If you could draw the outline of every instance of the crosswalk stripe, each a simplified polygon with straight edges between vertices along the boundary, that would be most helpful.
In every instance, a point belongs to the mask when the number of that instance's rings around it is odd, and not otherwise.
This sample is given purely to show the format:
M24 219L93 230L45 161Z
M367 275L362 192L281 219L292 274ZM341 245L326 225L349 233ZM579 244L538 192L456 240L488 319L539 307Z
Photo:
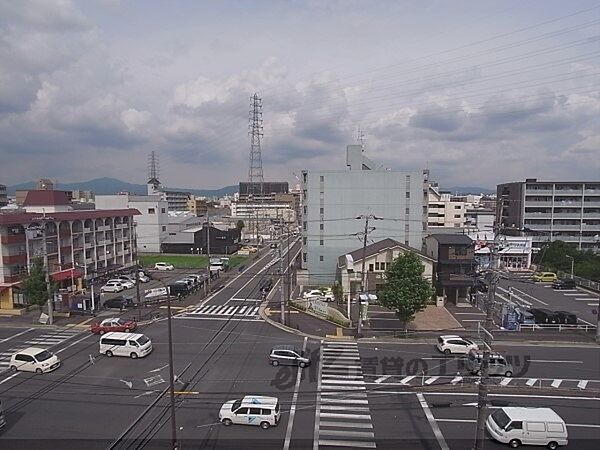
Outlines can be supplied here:
M336 430L322 430L320 433L324 435L335 436L360 437L365 438L374 438L374 433L367 431L358 431Z
M436 381L436 380L440 378L438 376L435 376L431 377L426 380L425 379L425 384L429 385Z
M324 384L323 386L322 384L322 389L335 390L365 390L367 386L357 386L337 385L332 385Z
M346 384L363 385L365 384L363 380L342 380L328 379L324 379L323 378L322 383L331 384Z
M380 383L386 380L392 376L390 375L386 375L381 377L380 377L375 380L374 382L376 383Z
M588 385L588 380L580 380L577 386L580 389L586 389L587 383Z
M372 429L373 427L371 423L350 422L334 421L336 422L324 421L320 421L320 426L323 427L349 428L355 428Z
M248 307L249 306L242 306L237 313L243 315L245 311Z
M552 387L557 388L559 387L563 380L561 379L555 379L551 384Z
M415 378L415 376L408 376L399 381L402 384L406 384L411 381L411 380Z
M331 405L321 405L320 409L322 410L326 410L330 411L334 410L341 411L357 411L368 412L369 410L368 405L367 407L363 406L354 406L356 405L349 406L337 405L333 405L329 404Z
M319 417L344 419L357 420L371 420L371 418L370 414L352 414L332 413L321 413Z
M376 448L375 442L369 441L360 441L340 440L336 440L318 439L319 446L334 446L345 448Z
M353 404L368 404L368 400L366 399L349 399L345 398L341 399L333 398L323 398L321 403L327 403L331 404L332 403Z

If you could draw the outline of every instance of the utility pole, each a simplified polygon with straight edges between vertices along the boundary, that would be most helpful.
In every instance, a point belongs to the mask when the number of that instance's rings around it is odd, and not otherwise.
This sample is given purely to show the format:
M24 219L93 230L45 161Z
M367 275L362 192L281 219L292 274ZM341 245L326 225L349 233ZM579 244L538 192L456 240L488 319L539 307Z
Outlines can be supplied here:
M279 251L279 277L280 281L279 290L281 300L280 303L280 319L281 323L285 325L285 300L283 284L284 280L283 265L283 256L282 252L283 242L282 234L280 238Z
M173 450L177 450L179 447L177 440L177 433L175 409L175 395L174 388L175 379L174 375L173 358L172 324L171 311L171 296L168 286L167 288L167 296L168 332L169 354L169 373L170 387L169 391L170 397L170 403L171 415L170 419L171 427L171 447Z
M207 240L207 246L208 268L208 278L207 282L208 286L206 294L207 296L210 292L210 288L211 282L212 272L210 268L210 216L208 210L207 211L207 222L208 220L207 229L207 234L206 232Z
M138 321L142 322L141 321L141 309L140 288L140 268L139 263L136 263L136 279L135 277L136 285L136 298L138 309Z
M365 219L365 225L363 235L362 267L361 272L361 294L367 294L366 283L367 279L366 278L366 251L368 234L376 229L373 227L369 227L369 220L383 220L376 216L371 214L367 215L360 215L355 218L359 220ZM360 337L362 333L362 304L360 300L360 293L359 296L358 307L359 315L358 313L357 330L357 336Z
M488 293L487 300L485 304L485 324L483 329L484 333L483 335L484 347L480 371L480 380L478 388L477 420L476 425L476 435L473 450L483 450L485 441L485 422L487 418L488 402L489 362L492 341L493 337L490 331L493 325L492 316L496 286L499 279L499 275L496 271L496 253L498 249L498 244L497 239L499 235L498 230L496 230L493 246L490 255L490 270L485 278L488 285Z
M53 324L53 293L51 292L51 288L49 274L49 267L47 247L46 232L46 227L45 222L42 222L43 248L44 259L45 273L45 280L47 292L48 293L47 306L49 319L48 320L48 324L51 325Z

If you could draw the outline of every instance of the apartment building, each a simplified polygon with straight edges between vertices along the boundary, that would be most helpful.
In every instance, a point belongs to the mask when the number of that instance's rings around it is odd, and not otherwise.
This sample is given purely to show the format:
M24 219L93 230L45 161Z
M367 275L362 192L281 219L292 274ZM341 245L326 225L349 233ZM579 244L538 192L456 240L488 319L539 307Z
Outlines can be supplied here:
M428 230L435 230L439 228L463 228L465 225L465 214L467 205L465 201L453 199L450 193L441 191L437 185L432 183L429 187L428 194L428 205L427 224Z
M5 206L8 205L7 189L5 185L0 184L0 208Z
M116 195L95 195L95 201L96 209L101 210L124 209L134 209L140 212L133 218L137 231L137 251L141 253L159 253L164 240L168 235L168 226L169 222L168 207L168 202L160 196L154 195L133 195L127 193Z
M497 186L498 204L496 214L496 222L503 228L502 233L510 235L524 232L532 236L534 251L539 250L545 242L559 240L574 244L581 250L598 250L600 243L600 181L584 182L560 181L539 181L535 179L528 179L523 182L504 183Z
M29 192L24 202L25 212L0 213L0 309L8 310L25 306L27 302L21 289L21 282L36 257L47 258L47 269L52 279L62 288L82 285L82 279L86 279L136 264L136 237L133 217L140 213L134 209L94 210L71 210L66 192L56 191L35 190Z
M422 248L422 235L427 226L427 173L421 170L405 171L378 168L375 163L365 156L362 145L349 145L346 150L346 170L329 170L303 171L301 179L303 192L302 245L302 268L307 270L305 283L312 285L332 284L335 279L339 256L354 251L366 221L360 217L364 215L372 215L378 218L370 221L369 240L376 242L386 238L391 238L417 250Z

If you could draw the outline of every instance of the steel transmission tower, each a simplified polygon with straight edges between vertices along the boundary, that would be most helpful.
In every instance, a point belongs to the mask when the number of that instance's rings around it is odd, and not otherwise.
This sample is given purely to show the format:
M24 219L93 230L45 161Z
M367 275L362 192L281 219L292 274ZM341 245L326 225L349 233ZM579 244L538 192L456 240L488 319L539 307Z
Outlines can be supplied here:
M148 180L159 180L159 161L158 156L155 151L153 151L149 154L148 159Z
M262 202L263 198L263 182L264 184L261 148L260 140L263 135L262 102L256 93L250 98L249 123L250 148L249 183L247 197L248 202L256 202L257 198ZM257 245L259 242L259 221L257 215L255 226Z

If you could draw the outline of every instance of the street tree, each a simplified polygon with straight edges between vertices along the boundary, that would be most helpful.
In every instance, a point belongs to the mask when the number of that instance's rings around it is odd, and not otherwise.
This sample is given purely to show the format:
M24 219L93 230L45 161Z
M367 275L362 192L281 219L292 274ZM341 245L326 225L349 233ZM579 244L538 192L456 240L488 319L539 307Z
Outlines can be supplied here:
M45 280L46 276L46 270L42 258L37 258L33 260L29 273L25 278L22 283L24 293L30 304L34 304L43 306L47 301L51 292L48 292L48 288Z
M382 290L378 293L378 297L382 305L390 309L395 310L399 319L404 323L406 329L409 322L413 321L416 313L424 309L434 293L434 289L430 281L423 277L425 268L416 254L412 252L405 252L398 256L391 265L385 272L386 282Z

